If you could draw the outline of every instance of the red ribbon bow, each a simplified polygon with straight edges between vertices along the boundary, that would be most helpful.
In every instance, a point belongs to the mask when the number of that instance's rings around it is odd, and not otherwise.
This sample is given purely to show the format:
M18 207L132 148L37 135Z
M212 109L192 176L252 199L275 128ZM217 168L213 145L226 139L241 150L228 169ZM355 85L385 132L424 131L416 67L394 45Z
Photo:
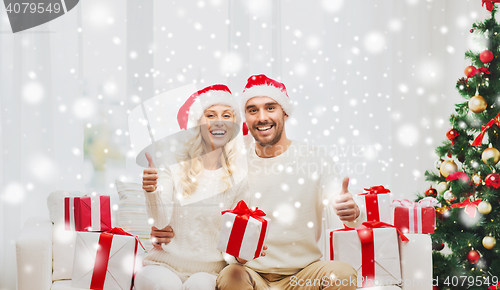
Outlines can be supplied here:
M223 214L228 212L240 215L248 215L253 217L256 216L266 216L266 214L261 210L256 207L255 210L250 209L247 205L242 199L233 210L230 210L222 211L222 215Z
M500 289L500 283L498 283L495 285L489 286L488 289L491 290L495 290Z
M464 182L470 183L470 179L467 174L463 172L457 172L459 171L450 173L446 179L446 181L451 181L459 179L463 181Z
M500 3L500 0L482 0L482 5L483 7L485 3L486 5L486 9L491 12L492 12L494 4L495 3Z
M490 73L487 68L486 69L483 65L483 67L473 69L467 77L467 80L471 77L475 76L481 73L490 74ZM496 1L500 1L500 0L494 0Z
M476 200L473 202L469 201L471 200L467 198L467 199L460 203L458 203L450 205L452 208L466 208L464 209L468 216L472 218L476 216L476 208L478 205L482 200L481 198Z
M107 231L103 232L104 234L121 235L131 236L135 238L138 243L138 245L139 243L144 250L146 249L144 247L138 236L127 232L121 228L115 227Z
M481 132L476 138L472 144L472 146L478 146L482 144L482 140L487 129L488 129L494 124L500 127L500 113L498 113L495 117L486 124L486 126L482 126L481 128Z
M390 190L385 188L385 187L381 185L379 186L373 186L369 188L364 188L364 190L368 191L368 192L360 194L360 195L375 194L382 194L389 193L390 191Z

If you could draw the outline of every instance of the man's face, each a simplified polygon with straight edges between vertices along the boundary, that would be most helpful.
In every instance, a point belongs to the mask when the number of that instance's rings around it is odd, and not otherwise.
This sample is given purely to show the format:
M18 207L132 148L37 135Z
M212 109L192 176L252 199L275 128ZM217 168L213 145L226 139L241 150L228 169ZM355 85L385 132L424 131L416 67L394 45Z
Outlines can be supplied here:
M270 146L276 144L281 138L284 128L284 123L288 116L284 112L281 107L274 99L267 97L255 97L248 100L246 104L245 111L247 127L254 138L261 146Z

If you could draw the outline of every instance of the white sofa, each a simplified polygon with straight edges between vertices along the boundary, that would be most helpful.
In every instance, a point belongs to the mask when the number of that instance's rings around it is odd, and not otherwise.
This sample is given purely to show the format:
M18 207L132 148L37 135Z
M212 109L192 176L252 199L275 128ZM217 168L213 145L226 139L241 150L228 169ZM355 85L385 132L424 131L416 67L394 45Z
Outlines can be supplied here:
M71 290L82 289L71 287L71 277L73 245L75 232L65 232L54 220L58 216L54 212L60 213L57 205L55 209L49 205L51 213L51 219L35 217L28 219L16 243L17 267L17 290ZM431 238L427 235L408 235L410 241L401 251L402 281L413 281L418 280L431 281L432 275ZM141 187L121 184L123 190L120 196L119 206L130 207L130 203L124 202L122 197L136 197ZM330 207L325 213L325 221L322 227L324 232L328 229L338 228L342 226L340 221L334 214ZM411 285L400 286L382 286L362 289L379 290L431 290L433 286ZM325 257L329 257L328 241L322 237L319 243ZM145 254L139 247L139 260ZM49 197L60 199L60 195L51 194ZM122 228L127 218L122 216ZM142 199L139 198L132 203L140 203ZM113 212L119 212L120 208L115 208ZM143 228L149 228L147 222ZM144 241L144 232L141 233ZM137 220L137 216L131 219ZM120 226L120 222L114 225Z

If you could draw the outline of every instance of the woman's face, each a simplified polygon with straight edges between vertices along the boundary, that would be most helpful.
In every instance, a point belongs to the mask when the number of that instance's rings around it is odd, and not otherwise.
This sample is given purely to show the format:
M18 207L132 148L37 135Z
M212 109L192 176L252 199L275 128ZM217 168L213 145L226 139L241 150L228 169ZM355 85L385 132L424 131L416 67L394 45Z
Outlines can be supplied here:
M234 113L231 107L224 105L214 105L205 110L204 115L200 120L199 125L207 125L205 126L201 126L201 134L205 144L207 153L224 146L228 141L230 141L233 134L235 118Z

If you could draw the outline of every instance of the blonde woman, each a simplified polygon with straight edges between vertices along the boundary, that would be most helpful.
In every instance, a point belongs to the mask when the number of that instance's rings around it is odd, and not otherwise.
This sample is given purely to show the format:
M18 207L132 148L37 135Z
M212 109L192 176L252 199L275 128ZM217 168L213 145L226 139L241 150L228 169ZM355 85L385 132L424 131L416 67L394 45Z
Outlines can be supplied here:
M181 129L192 131L192 135L184 145L184 150L177 155L177 163L158 171L150 155L146 153L150 168L144 170L143 179L148 214L154 221L153 225L160 230L170 225L175 235L169 243L162 246L155 246L145 257L143 261L144 266L136 275L135 284L136 290L159 289L215 289L217 275L226 265L223 255L216 247L221 226L221 211L234 208L238 201L246 198L246 157L242 155L236 137L241 120L237 104L234 100L229 89L224 85L213 85L197 92L190 97L180 109L177 118Z

